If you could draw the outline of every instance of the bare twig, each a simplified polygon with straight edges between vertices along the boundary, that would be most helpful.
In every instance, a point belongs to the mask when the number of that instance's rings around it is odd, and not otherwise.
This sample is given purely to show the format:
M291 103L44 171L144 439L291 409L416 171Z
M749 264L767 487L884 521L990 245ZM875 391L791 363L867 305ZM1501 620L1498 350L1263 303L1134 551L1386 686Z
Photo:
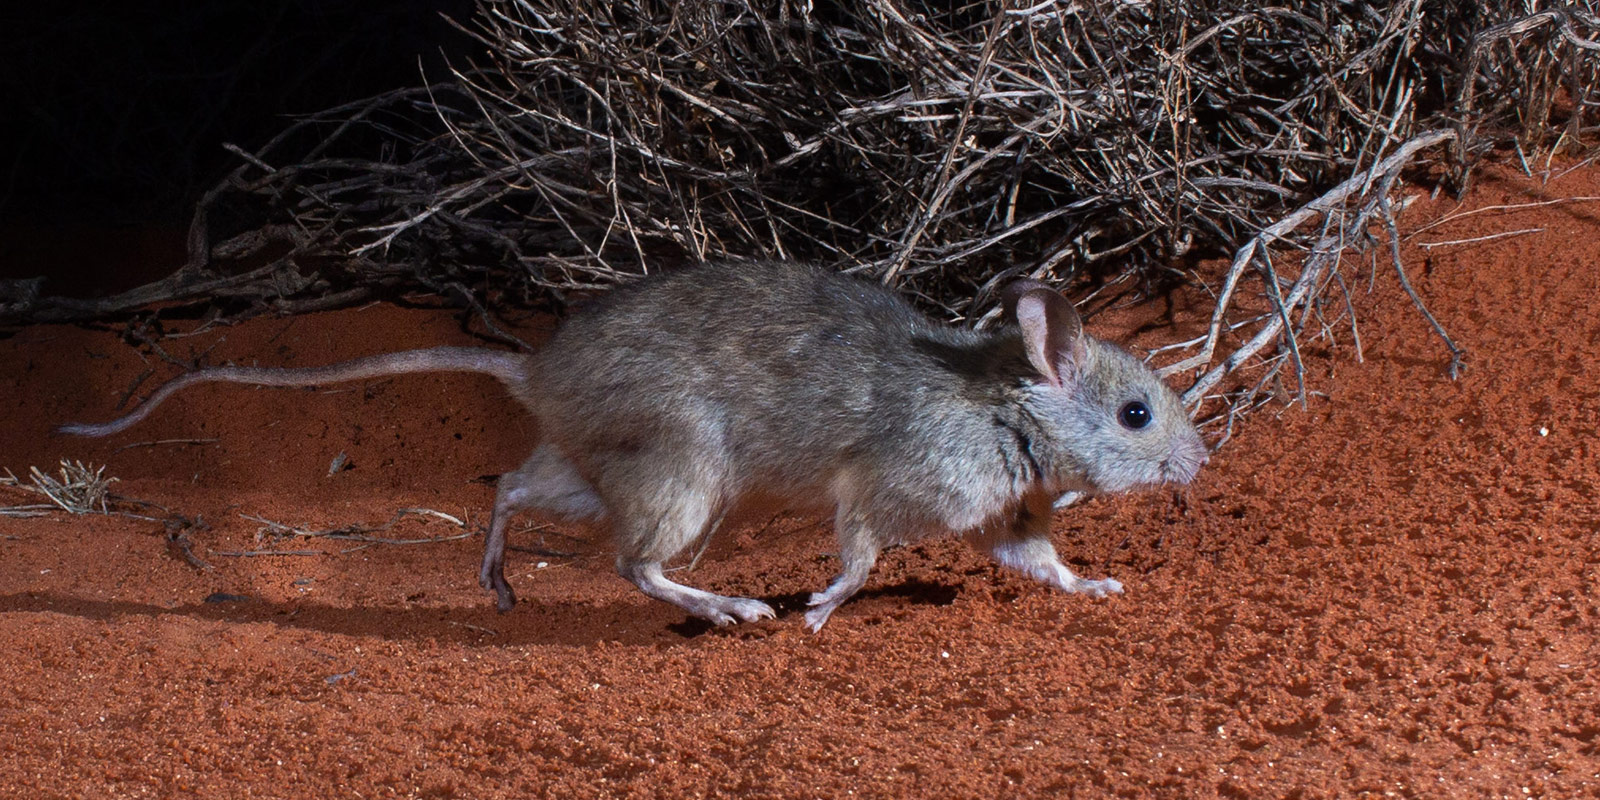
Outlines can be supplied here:
M169 445L194 445L215 443L220 441L214 437L204 439L169 439L138 442L128 444L117 448L116 452L121 452L125 450L136 448Z
M425 544L459 540L475 535L477 531L469 528L465 522L454 516L436 510L423 508L401 508L387 522L377 525L354 524L332 529L310 529L292 526L248 514L239 514L243 518L260 523L265 526L257 535L258 541L268 536L279 537L322 538L362 542L372 544ZM465 529L462 533L446 536L417 539L382 537L370 535L392 529L405 518L414 515L429 516L444 520L459 528Z
M214 568L211 565L198 557L194 552L194 544L188 534L189 530L208 530L209 526L199 517L191 519L175 515L165 521L166 535L169 551L174 555L197 569L208 571Z
M493 629L469 623L454 621L450 621L448 624L470 630L490 636L498 636L498 632Z
M1379 199L1379 209L1382 220L1388 231L1392 262L1401 285L1419 311L1446 345L1451 355L1451 361L1447 368L1448 375L1453 379L1458 378L1464 368L1465 353L1454 341L1426 306L1411 284L1404 269L1399 248L1400 236L1387 197Z
M316 550L295 550L261 549L262 550L238 551L208 550L212 555L224 557L251 557L274 556L318 556L327 555L326 551Z
M1486 213L1499 213L1520 211L1559 205L1600 201L1600 196L1575 196L1566 198L1555 198L1549 200L1525 203L1492 205L1446 215L1427 224L1414 229L1406 236L1407 241L1431 229L1468 217Z
M1420 242L1416 245L1425 250L1430 250L1437 247L1453 246L1486 242L1511 237L1544 232L1545 228L1528 228L1463 239L1434 242Z

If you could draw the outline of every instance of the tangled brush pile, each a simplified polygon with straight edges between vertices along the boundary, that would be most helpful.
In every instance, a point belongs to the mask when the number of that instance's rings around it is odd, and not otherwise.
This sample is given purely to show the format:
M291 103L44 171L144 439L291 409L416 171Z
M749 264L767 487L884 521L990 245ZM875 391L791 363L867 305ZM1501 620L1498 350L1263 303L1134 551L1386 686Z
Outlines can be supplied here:
M100 302L38 297L25 282L0 288L0 316L40 321L120 314L155 300L231 299L234 313L320 309L416 288L454 294L493 327L491 309L611 284L662 267L714 259L794 258L818 261L902 286L953 320L993 315L996 286L1023 274L1069 288L1110 284L1151 295L1182 281L1209 281L1218 300L1208 337L1178 346L1196 403L1229 372L1270 346L1293 363L1295 335L1339 271L1339 252L1366 243L1369 224L1390 219L1389 187L1417 157L1437 158L1446 188L1461 188L1474 161L1496 146L1575 147L1593 110L1600 45L1594 3L1312 0L1280 7L1168 0L1005 0L952 5L898 0L817 3L812 0L483 0L461 30L481 43L481 55L431 85L389 93L297 120L211 191L196 209L188 264L164 281ZM1184 268L1195 255L1237 254L1227 273L1201 277ZM1267 311L1236 312L1237 289L1257 278Z

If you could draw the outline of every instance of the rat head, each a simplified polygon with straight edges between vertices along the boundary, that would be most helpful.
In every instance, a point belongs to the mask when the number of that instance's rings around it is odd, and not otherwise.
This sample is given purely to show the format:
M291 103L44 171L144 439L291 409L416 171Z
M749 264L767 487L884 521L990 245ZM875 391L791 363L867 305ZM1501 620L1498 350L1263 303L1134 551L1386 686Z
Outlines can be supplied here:
M1162 483L1188 484L1208 458L1207 450L1178 397L1144 363L1122 348L1085 334L1081 320L1070 302L1041 282L1023 280L1008 286L1005 304L1019 326L1027 358L1038 378L1027 388L1023 403L1044 432L1044 443L1061 488L1085 488L1108 493Z

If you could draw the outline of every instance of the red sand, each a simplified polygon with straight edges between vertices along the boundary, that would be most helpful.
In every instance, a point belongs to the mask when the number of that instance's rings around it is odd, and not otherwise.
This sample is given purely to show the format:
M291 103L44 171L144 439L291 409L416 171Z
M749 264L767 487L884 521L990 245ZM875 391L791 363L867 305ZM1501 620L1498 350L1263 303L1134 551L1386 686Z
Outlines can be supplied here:
M118 493L206 519L212 529L190 532L204 571L175 556L159 523L92 515L0 520L0 622L7 690L0 692L0 797L988 797L1567 797L1600 795L1600 708L1596 426L1600 416L1600 203L1580 202L1463 218L1417 235L1405 253L1417 289L1470 354L1467 374L1450 382L1443 350L1386 269L1353 283L1366 360L1356 364L1344 322L1339 350L1310 345L1311 406L1250 415L1190 490L1098 499L1056 517L1057 546L1085 574L1121 578L1129 593L1103 602L1060 595L998 570L956 541L935 541L886 553L867 588L815 636L800 624L801 599L832 576L830 527L816 520L756 519L722 537L688 579L709 589L776 599L778 621L714 630L640 594L613 574L604 541L578 529L549 530L543 544L573 557L512 553L509 571L522 603L504 616L474 581L481 537L434 544L356 546L329 540L256 541L255 516L314 529L385 521L400 507L429 507L485 522L493 487L479 478L513 468L533 441L530 426L491 379L426 375L316 391L204 386L181 394L135 430L103 441L51 437L55 423L106 418L137 374L175 375L102 330L39 326L0 340L0 382L11 417L0 433L0 466L19 474L69 458L108 464ZM210 329L163 345L183 358L295 366L410 346L471 342L446 312L380 307ZM1600 169L1586 168L1547 184L1488 168L1461 208L1600 194ZM1424 196L1401 221L1411 231L1459 206ZM1422 252L1413 245L1537 227L1545 232ZM390 536L448 536L448 524L413 520ZM1114 339L1138 314L1102 315L1090 327ZM321 551L314 556L220 556L259 548ZM343 451L354 466L329 478L328 463ZM512 542L536 546L540 533L524 530ZM215 441L128 446L173 438ZM207 603L217 591L249 599ZM0 489L0 504L29 501Z

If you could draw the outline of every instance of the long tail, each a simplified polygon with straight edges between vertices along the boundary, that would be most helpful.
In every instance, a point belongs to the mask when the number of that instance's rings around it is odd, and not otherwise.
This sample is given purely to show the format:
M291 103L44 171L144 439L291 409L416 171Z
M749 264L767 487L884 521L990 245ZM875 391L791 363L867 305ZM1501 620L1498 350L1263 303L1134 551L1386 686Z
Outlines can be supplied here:
M383 376L420 372L474 372L492 375L509 387L514 387L527 376L527 357L521 354L471 347L437 347L370 356L319 367L299 368L217 367L200 369L180 376L162 385L131 412L115 420L98 424L66 424L57 429L60 434L99 437L120 432L145 418L170 395L188 386L210 382L227 382L274 386L303 386L351 381Z

